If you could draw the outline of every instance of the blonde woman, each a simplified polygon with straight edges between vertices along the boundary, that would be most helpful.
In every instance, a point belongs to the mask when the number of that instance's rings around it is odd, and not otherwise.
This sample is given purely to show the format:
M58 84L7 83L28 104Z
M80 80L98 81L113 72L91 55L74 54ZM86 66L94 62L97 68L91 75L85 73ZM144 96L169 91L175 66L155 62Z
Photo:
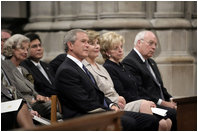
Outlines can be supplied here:
M114 87L118 93L126 99L126 102L134 101L135 100L140 99L138 93L139 90L137 84L136 86L136 81L134 76L129 73L120 62L123 57L124 54L123 49L123 45L125 42L125 41L124 37L114 32L107 32L102 35L100 39L100 44L101 48L100 50L103 57L105 61L104 66L110 75L113 81L114 85ZM160 124L159 129L160 130L170 130L172 125L172 121L169 118L169 114L168 117L164 117L164 119L163 120L162 117L157 116L161 119L159 123ZM147 101L151 103L150 107L156 107L156 105L151 101ZM142 109L144 110L144 106ZM141 109L140 107L140 111L141 113Z

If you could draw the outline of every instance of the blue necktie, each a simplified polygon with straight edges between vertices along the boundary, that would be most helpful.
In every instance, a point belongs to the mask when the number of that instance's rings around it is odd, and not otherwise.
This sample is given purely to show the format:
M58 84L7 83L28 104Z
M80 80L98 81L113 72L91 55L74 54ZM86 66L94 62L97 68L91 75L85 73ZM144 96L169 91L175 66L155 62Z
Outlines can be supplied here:
M94 84L96 84L96 83L93 76L83 64L83 68L86 73Z
M93 76L83 64L83 68L86 73L94 84L96 84L95 80ZM104 98L104 106L108 108L108 106Z

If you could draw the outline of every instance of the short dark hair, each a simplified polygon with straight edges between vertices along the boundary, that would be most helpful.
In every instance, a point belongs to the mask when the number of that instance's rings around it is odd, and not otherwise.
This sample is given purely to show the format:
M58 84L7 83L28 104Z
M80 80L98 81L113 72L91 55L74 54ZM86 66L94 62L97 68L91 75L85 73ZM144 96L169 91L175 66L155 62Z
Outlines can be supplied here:
M1 29L1 32L6 32L10 34L11 35L12 35L12 31L8 29Z
M24 35L30 39L30 42L37 39L41 42L41 40L38 34L33 33L29 32L30 33L27 33Z

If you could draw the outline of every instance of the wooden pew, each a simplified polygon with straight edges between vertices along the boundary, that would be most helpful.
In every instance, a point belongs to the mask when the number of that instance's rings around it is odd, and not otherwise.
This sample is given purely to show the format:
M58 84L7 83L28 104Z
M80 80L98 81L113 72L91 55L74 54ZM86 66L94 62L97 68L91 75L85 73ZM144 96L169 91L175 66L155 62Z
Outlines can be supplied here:
M51 98L51 123L53 123L57 122L57 110L61 115L62 113L61 106L58 98L57 95L52 95ZM58 106L58 111L57 109Z
M56 112L57 114L57 102L58 100L57 95L52 95L51 98L51 123L53 123L57 122L57 117Z
M179 131L196 131L197 129L197 96L192 96L194 97L185 97L173 99L175 100L173 101L177 103L177 127Z
M109 112L105 112L93 114L89 114L84 116L71 119L67 120L65 120L62 122L58 122L54 123L51 125L37 126L33 128L27 129L20 129L18 130L33 131L77 131L81 130L86 131L93 131L97 130L102 131L111 131L115 130L118 131L122 130L121 121L120 123L120 118L123 113L122 111L118 112L112 111L107 111Z

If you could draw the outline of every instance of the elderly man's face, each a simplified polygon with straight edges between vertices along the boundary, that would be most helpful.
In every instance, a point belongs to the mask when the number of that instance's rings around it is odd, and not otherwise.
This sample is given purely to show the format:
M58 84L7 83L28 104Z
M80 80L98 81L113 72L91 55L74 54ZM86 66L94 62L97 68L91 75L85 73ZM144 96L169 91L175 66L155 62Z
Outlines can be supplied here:
M2 54L4 44L7 39L11 37L11 34L10 34L6 32L1 32L1 52Z
M139 46L140 52L145 59L147 59L151 57L152 57L155 52L157 44L157 40L155 35L151 32L147 32L145 35L144 39L142 40L140 40Z
M79 60L81 61L87 57L88 57L88 51L89 45L88 43L89 39L87 34L83 32L79 32L78 31L76 40L73 45L72 43L69 47L71 51L73 56Z

